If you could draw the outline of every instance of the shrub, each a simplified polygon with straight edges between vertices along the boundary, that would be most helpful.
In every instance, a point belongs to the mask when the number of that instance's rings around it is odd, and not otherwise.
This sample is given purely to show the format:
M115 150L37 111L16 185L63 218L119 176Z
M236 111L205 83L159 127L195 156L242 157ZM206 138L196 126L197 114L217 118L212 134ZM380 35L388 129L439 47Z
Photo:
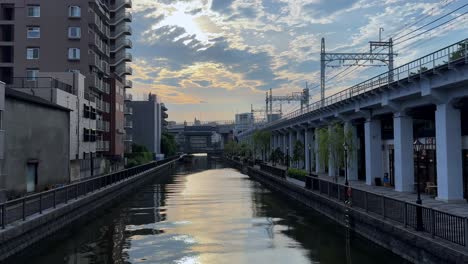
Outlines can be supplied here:
M294 178L298 180L305 181L305 179L308 173L304 170L301 169L289 168L287 172L289 177Z

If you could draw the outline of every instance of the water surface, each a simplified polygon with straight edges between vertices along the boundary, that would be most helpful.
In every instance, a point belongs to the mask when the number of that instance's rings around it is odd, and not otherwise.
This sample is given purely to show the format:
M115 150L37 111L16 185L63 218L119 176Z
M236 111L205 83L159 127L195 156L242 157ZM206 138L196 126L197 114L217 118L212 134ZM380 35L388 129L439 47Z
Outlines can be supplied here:
M345 229L311 210L299 205L281 195L273 193L234 169L224 168L219 160L209 159L205 156L197 156L190 163L180 164L175 175L164 177L144 187L115 207L106 211L98 218L85 225L72 230L66 238L55 239L22 259L13 259L12 263L161 263L188 264L253 263L380 263L406 263L401 259L388 251L370 242L355 235L347 238Z

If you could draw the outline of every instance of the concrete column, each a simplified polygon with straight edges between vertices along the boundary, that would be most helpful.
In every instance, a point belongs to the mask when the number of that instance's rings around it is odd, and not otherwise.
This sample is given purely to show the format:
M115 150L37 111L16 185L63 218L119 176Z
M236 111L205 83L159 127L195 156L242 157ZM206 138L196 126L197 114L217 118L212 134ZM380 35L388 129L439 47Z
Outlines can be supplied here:
M374 185L374 179L378 177L383 178L382 161L382 152L381 147L382 143L381 136L381 124L380 120L368 119L364 125L365 133L365 146L366 168L366 185Z
M461 127L460 110L454 108L450 103L437 105L435 116L436 138L437 179L438 193L437 200L452 201L463 200L463 185L462 162L462 146Z
M285 133L282 136L283 142L282 146L282 150L285 156L286 156L287 152L286 149L286 145L287 147L288 141L287 132L283 132Z
M414 168L413 145L413 119L410 117L402 113L395 113L393 121L394 127L394 154L395 190L402 192L410 192L414 190Z
M310 137L309 139L310 135L309 131L306 127L304 130L304 146L305 156L304 154L305 160L305 168L307 172L309 172L311 164L310 163L310 150L309 152Z
M347 171L348 179L351 180L358 180L358 160L357 151L359 147L359 142L357 136L357 132L356 127L350 122L352 121L346 121L344 124L344 129L345 137L349 140L348 144L351 145L348 152L347 159Z
M302 142L304 145L304 140L303 138L302 131L303 130L300 129L296 130L296 142L293 143L296 143L298 141ZM302 169L304 163L302 162L304 161L298 161L296 166L298 166L296 167Z
M329 151L328 168L328 175L332 177L334 176L338 176L337 173L334 162L334 158L331 151L330 147L329 146ZM328 127L328 133L330 139L332 133L333 127L334 126L330 125Z
M289 131L289 145L288 143L289 151L289 158L290 164L292 164L291 161L292 161L293 153L294 139L295 137L293 135L294 132L293 131Z
M315 136L314 146L315 156L315 164L316 170L314 171L318 174L324 173L325 169L322 165L320 161L319 146L319 142L318 138L319 138L318 128L315 128L314 132Z

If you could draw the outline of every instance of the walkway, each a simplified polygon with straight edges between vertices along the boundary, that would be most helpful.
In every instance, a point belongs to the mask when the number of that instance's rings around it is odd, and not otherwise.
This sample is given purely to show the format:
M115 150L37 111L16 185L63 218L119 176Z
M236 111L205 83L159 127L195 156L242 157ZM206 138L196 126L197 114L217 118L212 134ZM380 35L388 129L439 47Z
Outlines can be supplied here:
M385 196L391 198L400 200L408 202L415 202L417 198L417 193L399 192L395 191L392 187L376 186L372 186L366 185L364 181L352 180L348 182L352 188L376 194ZM445 212L464 217L468 217L468 203L462 202L454 203L439 201L433 198L429 195L421 194L422 205ZM335 177L331 177L326 174L319 175L319 179L335 182ZM288 180L300 186L304 187L304 183L295 179L288 178ZM338 177L337 183L344 184L344 177ZM277 165L275 166L284 170L287 168L281 165ZM268 164L271 166L271 163Z

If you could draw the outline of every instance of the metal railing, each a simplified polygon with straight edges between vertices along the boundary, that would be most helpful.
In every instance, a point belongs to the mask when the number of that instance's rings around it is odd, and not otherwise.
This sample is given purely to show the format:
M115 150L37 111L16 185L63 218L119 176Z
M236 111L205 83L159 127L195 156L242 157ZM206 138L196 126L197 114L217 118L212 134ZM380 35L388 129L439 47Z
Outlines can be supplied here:
M84 197L101 189L123 181L139 174L175 160L180 157L173 157L161 161L157 161L105 175L67 185L47 191L34 194L0 204L1 211L0 218L1 225L3 229L8 225L20 220L26 221L28 217L38 214L43 214L45 210L55 208L59 205L66 204L81 197Z
M414 203L395 199L382 195L354 188L351 187L351 195L352 207L361 209L366 212L381 216L385 219L394 221L401 224L406 228L411 228L416 230L416 213L418 206L422 212L423 232L430 234L433 238L437 237L450 242L463 246L468 247L468 218L452 214ZM307 176L304 188L344 203L346 186L342 184L336 183L316 177ZM278 172L279 168L273 171L269 169L264 171L269 173L273 176L285 180L282 172Z
M54 88L73 94L76 92L72 85L67 84L56 79L51 77L36 77L32 78L26 77L13 77L11 83L6 85L7 88L19 89L23 89L25 88L29 89L50 88Z
M392 71L386 72L327 97L322 101L318 101L307 105L304 109L300 109L292 112L275 121L267 123L257 129L263 129L311 112L316 111L320 109L349 99L368 92L374 90L391 86L396 85L401 82L411 81L411 79L420 77L421 75L434 73L444 68L452 68L454 64L463 63L468 63L468 39L463 40L434 52L396 68Z
M133 86L133 82L130 80L125 80L125 87L128 88L132 88Z

